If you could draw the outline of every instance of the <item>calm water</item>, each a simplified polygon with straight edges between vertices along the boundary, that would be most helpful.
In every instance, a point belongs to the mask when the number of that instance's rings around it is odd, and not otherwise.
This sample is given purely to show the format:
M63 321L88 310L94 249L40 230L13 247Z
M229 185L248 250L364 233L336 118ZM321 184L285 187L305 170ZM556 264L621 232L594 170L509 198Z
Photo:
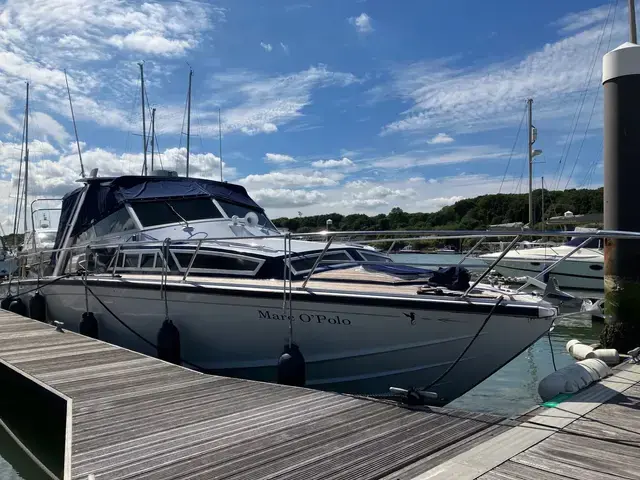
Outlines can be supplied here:
M501 370L471 391L450 404L452 407L476 411L483 411L506 415L514 415L530 408L540 402L537 392L538 382L554 371L551 354L553 348L557 369L575 362L565 351L566 342L573 338L579 339L585 343L594 343L598 340L602 324L592 324L590 319L575 318L570 321L564 321L551 333L551 347L547 337L542 338ZM0 480L38 480L43 477L34 466L15 446L11 440L0 430ZM395 261L417 265L439 265L456 263L463 257L459 255L441 255L402 254L393 256ZM481 267L482 263L476 259L469 259L463 264L472 270Z

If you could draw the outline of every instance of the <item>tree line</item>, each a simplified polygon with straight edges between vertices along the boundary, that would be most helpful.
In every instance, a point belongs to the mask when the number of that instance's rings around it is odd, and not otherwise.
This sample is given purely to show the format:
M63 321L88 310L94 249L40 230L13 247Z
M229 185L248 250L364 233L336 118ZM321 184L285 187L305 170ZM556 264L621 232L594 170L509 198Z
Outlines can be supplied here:
M332 222L331 229L343 231L364 230L372 231L405 229L446 230L467 230L486 229L491 225L515 222L528 223L529 208L528 203L528 194L490 194L462 200L431 213L408 213L397 207L391 209L390 213L371 216L363 214L342 215L338 213L275 219L273 223L278 227L297 233L307 233L325 229L329 218ZM575 189L559 191L537 190L533 192L534 218L536 224L541 223L543 212L545 219L563 214L568 210L577 215L603 212L603 187L596 189ZM544 213L542 209L544 199Z

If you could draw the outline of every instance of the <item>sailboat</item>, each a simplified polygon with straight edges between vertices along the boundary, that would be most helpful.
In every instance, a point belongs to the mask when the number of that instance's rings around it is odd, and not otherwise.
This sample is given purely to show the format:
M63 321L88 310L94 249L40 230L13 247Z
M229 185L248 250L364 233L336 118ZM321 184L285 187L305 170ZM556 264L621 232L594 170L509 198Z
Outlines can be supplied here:
M536 248L511 249L493 269L505 277L535 277L559 260L565 258L541 279L546 282L553 278L561 288L601 291L604 289L604 252L602 239L595 239L588 241L582 238L572 238L563 245L553 246L544 246ZM529 228L533 228L534 221L533 212L533 158L541 153L541 150L534 150L533 146L537 138L537 130L532 123L532 99L528 99L529 155L528 159L529 167ZM489 266L501 255L500 251L478 256Z
M391 387L403 388L428 386L435 404L444 404L460 396L502 367L549 331L558 310L540 297L497 288L461 277L454 284L436 280L434 272L395 264L387 255L362 246L334 241L317 241L281 233L241 185L179 175L173 171L151 171L145 176L100 177L95 169L89 177L80 180L82 186L65 195L52 258L53 272L48 277L22 279L20 292L27 292L38 284L47 304L48 319L63 322L65 328L81 332L88 307L96 319L94 334L102 340L153 356L167 359L158 339L171 330L180 349L175 362L206 372L276 382L282 352L297 352L304 362L305 386L351 393L387 393ZM21 294L25 301L34 293Z

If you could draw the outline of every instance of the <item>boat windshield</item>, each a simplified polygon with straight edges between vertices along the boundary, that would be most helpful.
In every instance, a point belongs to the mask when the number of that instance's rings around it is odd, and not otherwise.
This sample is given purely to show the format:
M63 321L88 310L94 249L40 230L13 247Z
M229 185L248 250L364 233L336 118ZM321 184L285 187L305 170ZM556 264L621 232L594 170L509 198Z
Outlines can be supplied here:
M235 215L241 219L245 217L249 212L255 213L258 217L258 224L261 226L276 230L276 227L272 224L268 218L264 213L254 209L248 207L219 200L217 200L219 204L223 209L229 218L231 218Z
M586 244L583 248L588 248L595 249L602 248L602 239L594 238ZM587 239L583 237L574 237L569 240L565 245L569 246L576 247Z
M54 243L56 238L56 232L37 232L36 237L37 235L37 242L41 243L42 244L50 243Z
M131 204L143 227L147 227L177 223L183 223L189 221L224 218L222 214L210 198L193 198L189 199L164 199L160 201L146 202L136 202Z

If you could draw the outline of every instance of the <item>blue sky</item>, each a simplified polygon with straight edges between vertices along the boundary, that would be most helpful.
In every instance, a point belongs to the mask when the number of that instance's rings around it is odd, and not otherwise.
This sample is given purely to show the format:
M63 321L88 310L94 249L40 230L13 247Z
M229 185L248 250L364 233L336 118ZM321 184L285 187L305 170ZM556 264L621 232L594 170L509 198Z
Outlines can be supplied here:
M501 191L507 193L525 190L526 128L519 129L527 97L534 97L534 121L539 133L536 146L544 151L535 167L536 185L544 175L547 187L601 186L602 98L600 83L602 54L626 40L626 2L583 0L524 2L502 1L439 2L423 0L242 0L211 2L170 0L144 3L119 0L6 0L0 3L0 189L0 218L5 228L12 222L24 106L25 81L31 81L31 191L35 196L59 196L71 189L80 173L62 70L68 73L86 169L97 167L105 175L140 173L143 164L138 61L143 61L149 105L157 109L158 163L184 174L185 144L183 121L189 65L193 68L192 174L219 179L218 108L222 111L224 179L244 185L272 216L331 212L376 214L398 206L409 211L433 211L462 198Z

